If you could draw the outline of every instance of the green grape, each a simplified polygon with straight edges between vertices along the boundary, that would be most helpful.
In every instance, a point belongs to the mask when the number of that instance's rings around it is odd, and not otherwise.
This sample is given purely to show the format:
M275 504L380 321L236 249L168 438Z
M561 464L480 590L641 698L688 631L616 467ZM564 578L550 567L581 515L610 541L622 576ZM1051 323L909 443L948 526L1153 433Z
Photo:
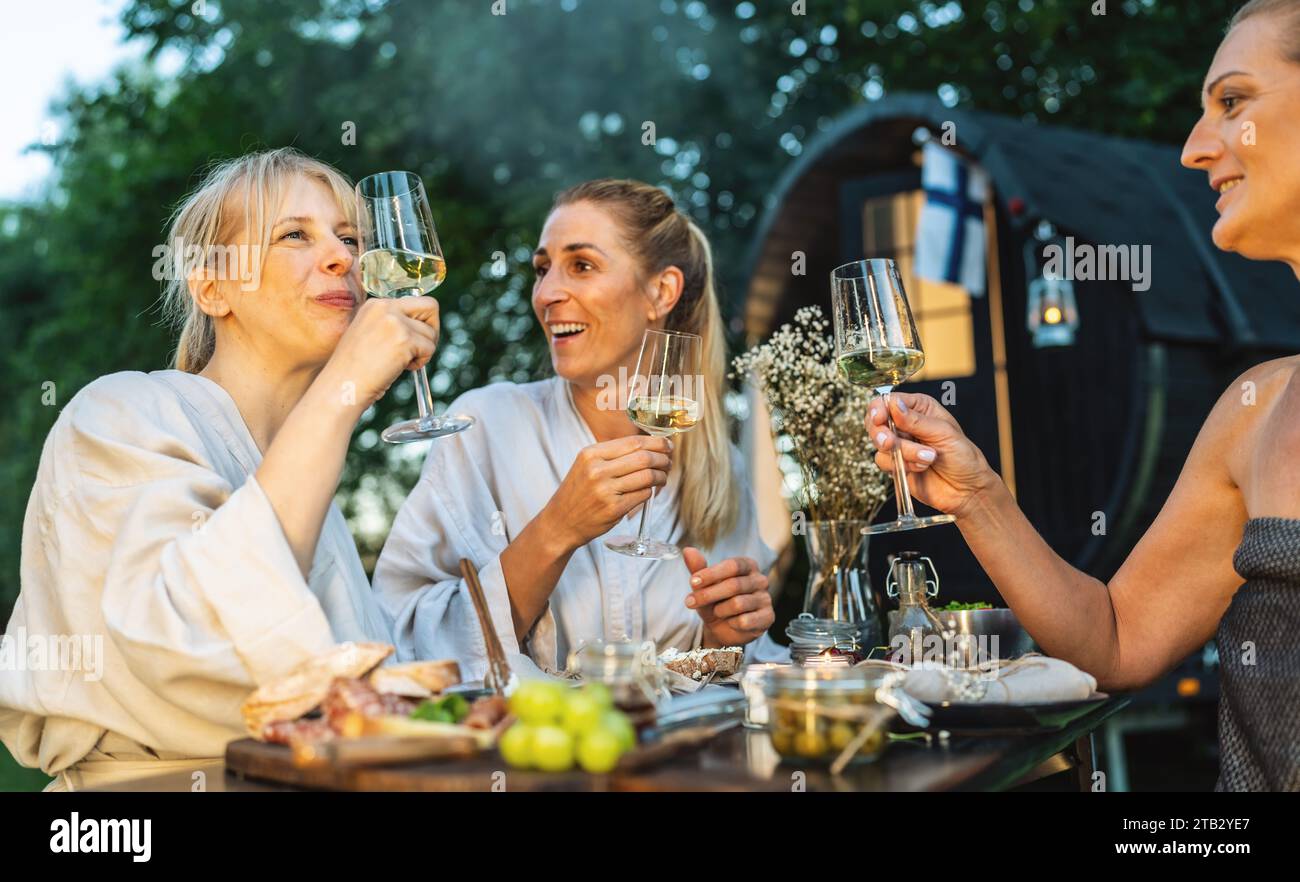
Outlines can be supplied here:
M624 751L629 750L636 746L637 740L636 730L623 712L615 710L607 710L602 715L600 721L601 728L607 729L617 736Z
M581 687L580 692L595 698L603 709L609 709L613 708L613 696L609 689L604 683L596 682L588 682Z
M527 680L520 684L510 698L510 709L520 721L536 725L544 725L557 722L564 708L564 686L540 680Z
M599 726L604 710L595 697L575 690L567 696L561 719L562 725L567 731L576 736L586 734Z
M503 758L511 766L522 769L530 768L533 764L533 728L527 724L517 722L502 734L498 747Z
M610 771L616 766L624 748L619 735L612 731L602 728L595 728L581 736L578 742L577 753L578 762L585 771L592 773L605 773Z
M574 738L562 728L552 725L542 725L535 728L532 734L532 744L533 762L538 769L549 772L567 771L572 768L574 760Z

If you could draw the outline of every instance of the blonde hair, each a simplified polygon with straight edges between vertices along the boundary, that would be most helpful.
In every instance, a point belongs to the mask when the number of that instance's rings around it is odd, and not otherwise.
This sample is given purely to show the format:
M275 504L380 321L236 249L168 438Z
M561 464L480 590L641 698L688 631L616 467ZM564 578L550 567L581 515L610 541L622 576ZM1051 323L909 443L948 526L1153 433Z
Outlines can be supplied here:
M300 175L322 182L330 188L349 222L356 222L352 181L338 170L295 149L287 147L248 153L210 166L199 185L182 200L171 216L166 247L196 254L195 264L211 270L220 249L233 245L237 236L245 232L249 245L255 247L259 264L265 260L278 206L293 177ZM164 317L178 332L174 363L175 369L198 374L212 358L216 341L214 320L200 309L190 290L188 272L169 272L165 278L161 305Z
M1230 22L1227 30L1230 31L1245 19L1264 14L1287 16L1288 20L1282 36L1285 56L1290 61L1300 63L1300 0L1251 0L1237 10Z
M709 548L735 528L739 510L739 486L732 469L729 431L724 406L727 347L720 309L714 285L711 247L703 230L677 209L672 199L659 188L634 180L600 179L579 184L559 193L552 208L587 201L606 209L620 223L626 244L639 261L645 277L675 265L684 276L682 295L664 321L664 329L698 334L702 339L701 366L705 387L701 409L701 425L675 440L677 464L680 473L679 512L686 542Z

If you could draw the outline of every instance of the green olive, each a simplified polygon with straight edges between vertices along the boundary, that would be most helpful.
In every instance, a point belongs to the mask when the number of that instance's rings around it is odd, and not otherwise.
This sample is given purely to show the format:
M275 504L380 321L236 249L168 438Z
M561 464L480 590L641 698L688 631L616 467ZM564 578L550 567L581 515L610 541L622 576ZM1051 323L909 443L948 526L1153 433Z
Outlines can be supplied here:
M872 756L878 753L883 749L886 739L885 733L883 729L877 729L869 734L858 751L859 755L868 756Z
M844 722L838 722L830 727L828 734L828 738L831 748L837 751L843 750L852 740L856 734L852 726Z
M819 732L802 731L794 737L794 752L800 756L808 758L819 758L825 755L827 748L827 738Z

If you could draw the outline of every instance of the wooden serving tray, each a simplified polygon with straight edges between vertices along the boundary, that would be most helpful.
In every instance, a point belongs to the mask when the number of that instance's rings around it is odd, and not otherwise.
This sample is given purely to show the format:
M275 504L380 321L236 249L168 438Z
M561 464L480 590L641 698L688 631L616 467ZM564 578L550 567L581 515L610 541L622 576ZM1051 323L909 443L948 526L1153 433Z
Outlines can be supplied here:
M273 782L307 788L352 791L416 791L425 792L514 790L583 791L608 789L607 777L580 773L538 773L509 769L496 751L467 751L451 739L444 756L426 758L416 762L391 765L330 765L299 767L294 764L290 747L241 738L228 744L225 756L226 771L236 777Z

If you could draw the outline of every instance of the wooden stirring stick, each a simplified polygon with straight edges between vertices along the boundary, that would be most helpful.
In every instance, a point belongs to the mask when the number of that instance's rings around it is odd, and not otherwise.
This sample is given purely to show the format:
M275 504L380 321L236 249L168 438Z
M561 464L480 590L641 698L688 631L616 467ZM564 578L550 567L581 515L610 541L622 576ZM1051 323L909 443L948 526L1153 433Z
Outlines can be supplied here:
M460 559L461 573L467 584L481 627L488 656L488 669L484 678L484 686L496 693L502 695L510 680L511 672L502 646L494 626L484 592L475 568L469 559Z

